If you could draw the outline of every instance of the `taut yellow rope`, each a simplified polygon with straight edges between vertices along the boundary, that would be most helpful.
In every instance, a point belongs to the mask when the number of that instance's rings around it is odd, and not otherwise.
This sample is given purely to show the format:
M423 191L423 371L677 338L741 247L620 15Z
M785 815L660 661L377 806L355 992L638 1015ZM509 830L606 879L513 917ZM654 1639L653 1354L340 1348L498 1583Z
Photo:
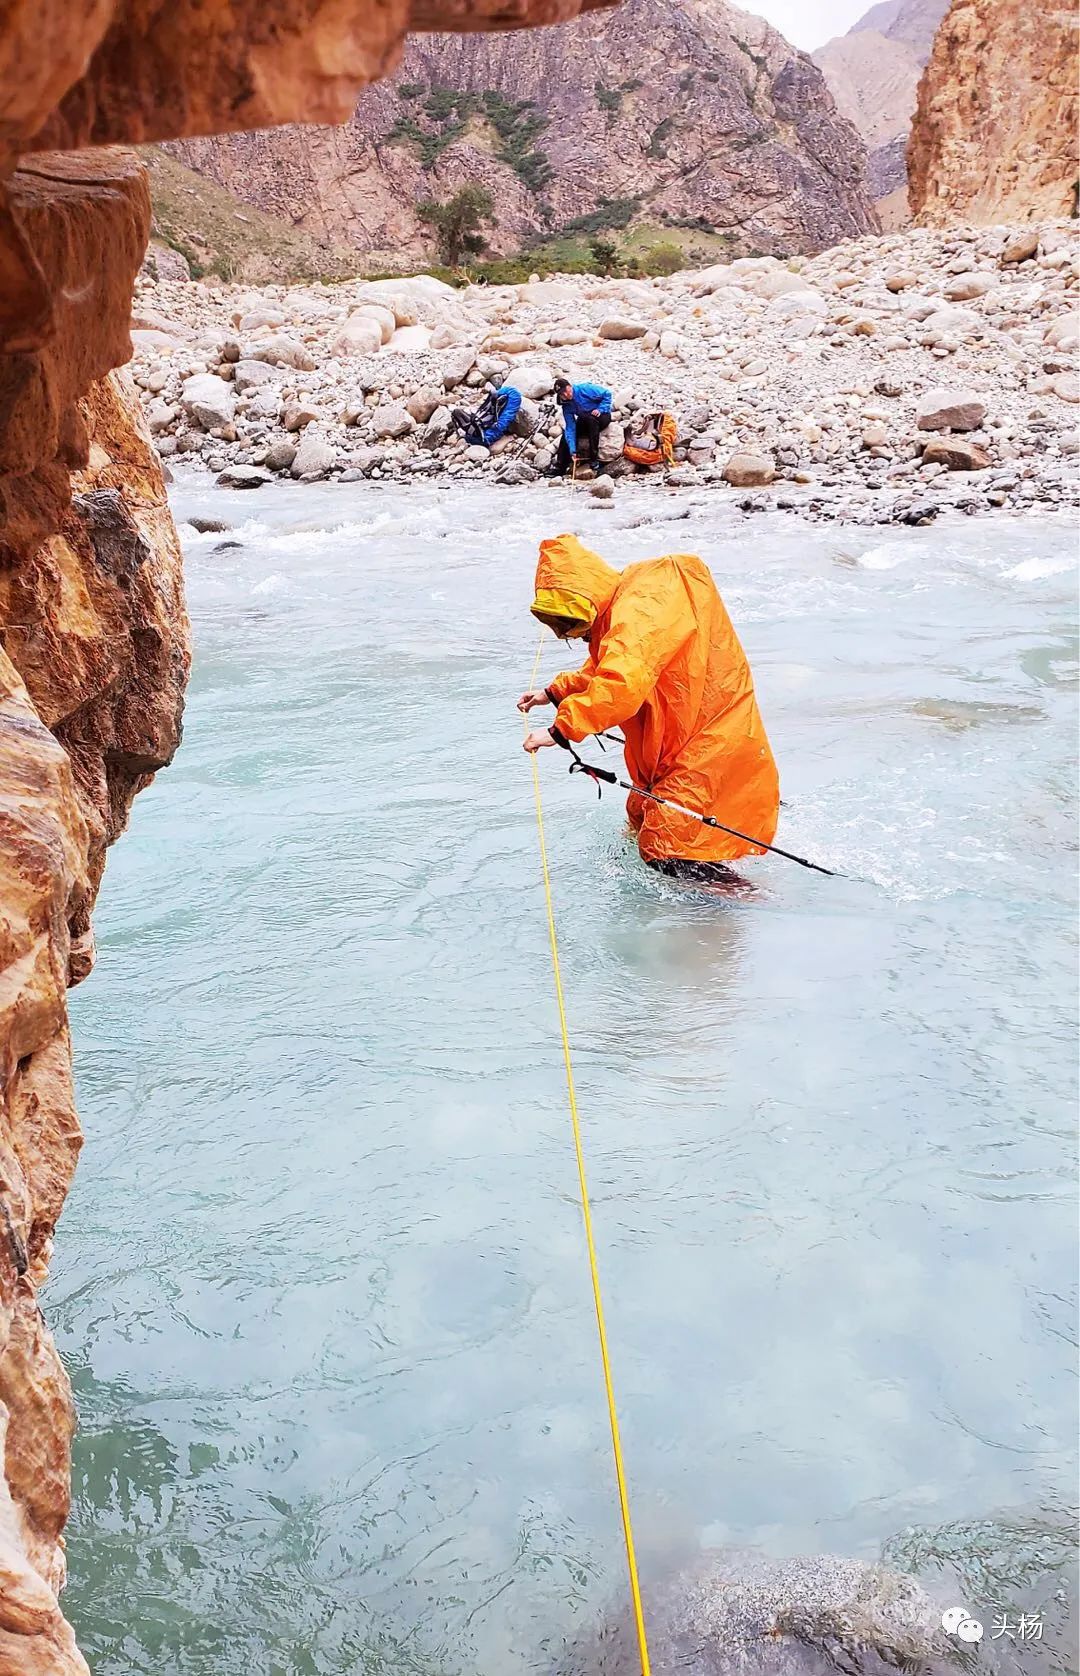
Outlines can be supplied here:
M573 1073L565 1000L562 986L549 866L547 857L537 753L531 757L540 854L554 982L563 1049L569 1108L580 1188L584 1226L610 1429L630 1588L642 1676L652 1676L639 1581L632 1524L609 1351L587 1181L582 1136ZM543 642L542 638L536 654L531 685L535 686Z

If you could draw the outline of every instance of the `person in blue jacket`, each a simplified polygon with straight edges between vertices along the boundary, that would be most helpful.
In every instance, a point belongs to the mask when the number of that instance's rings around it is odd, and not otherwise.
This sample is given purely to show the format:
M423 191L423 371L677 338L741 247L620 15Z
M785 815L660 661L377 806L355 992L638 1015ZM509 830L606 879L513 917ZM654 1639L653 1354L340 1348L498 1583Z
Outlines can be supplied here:
M489 449L511 429L521 407L522 395L513 385L505 385L491 392L478 409L472 413L462 408L453 409L452 416L455 426L470 445L483 445Z
M574 384L565 377L555 380L555 396L562 410L564 430L551 474L561 476L567 472L582 440L588 443L590 465L599 466L599 433L611 423L612 409L612 393L607 387L589 383Z

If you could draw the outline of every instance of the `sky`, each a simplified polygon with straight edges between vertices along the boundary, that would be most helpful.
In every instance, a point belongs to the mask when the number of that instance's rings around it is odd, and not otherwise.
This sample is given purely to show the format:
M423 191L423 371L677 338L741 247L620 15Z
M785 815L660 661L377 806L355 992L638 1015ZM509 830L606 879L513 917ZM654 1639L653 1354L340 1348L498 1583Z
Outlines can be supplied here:
M814 50L834 36L845 33L869 8L874 0L732 0L742 9L764 17L794 45L805 50Z

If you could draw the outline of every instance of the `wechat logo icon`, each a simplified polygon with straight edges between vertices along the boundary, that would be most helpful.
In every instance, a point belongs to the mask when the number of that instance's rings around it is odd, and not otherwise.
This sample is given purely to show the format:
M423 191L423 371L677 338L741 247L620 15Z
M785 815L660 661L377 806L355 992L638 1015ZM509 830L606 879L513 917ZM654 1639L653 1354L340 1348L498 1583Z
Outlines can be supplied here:
M963 1642L971 1644L980 1642L984 1635L984 1628L981 1622L971 1616L966 1607L957 1606L948 1608L942 1615L941 1624L947 1633Z

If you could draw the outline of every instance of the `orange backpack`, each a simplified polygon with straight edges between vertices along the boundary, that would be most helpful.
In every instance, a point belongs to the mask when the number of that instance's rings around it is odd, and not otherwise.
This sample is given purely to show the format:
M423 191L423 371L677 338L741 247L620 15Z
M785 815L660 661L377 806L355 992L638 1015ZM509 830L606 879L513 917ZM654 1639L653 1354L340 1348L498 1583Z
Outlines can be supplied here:
M674 447L678 432L675 419L669 412L651 414L646 421L656 433L656 447L642 447L629 438L624 445L624 457L636 465L648 467L669 466L674 463Z

